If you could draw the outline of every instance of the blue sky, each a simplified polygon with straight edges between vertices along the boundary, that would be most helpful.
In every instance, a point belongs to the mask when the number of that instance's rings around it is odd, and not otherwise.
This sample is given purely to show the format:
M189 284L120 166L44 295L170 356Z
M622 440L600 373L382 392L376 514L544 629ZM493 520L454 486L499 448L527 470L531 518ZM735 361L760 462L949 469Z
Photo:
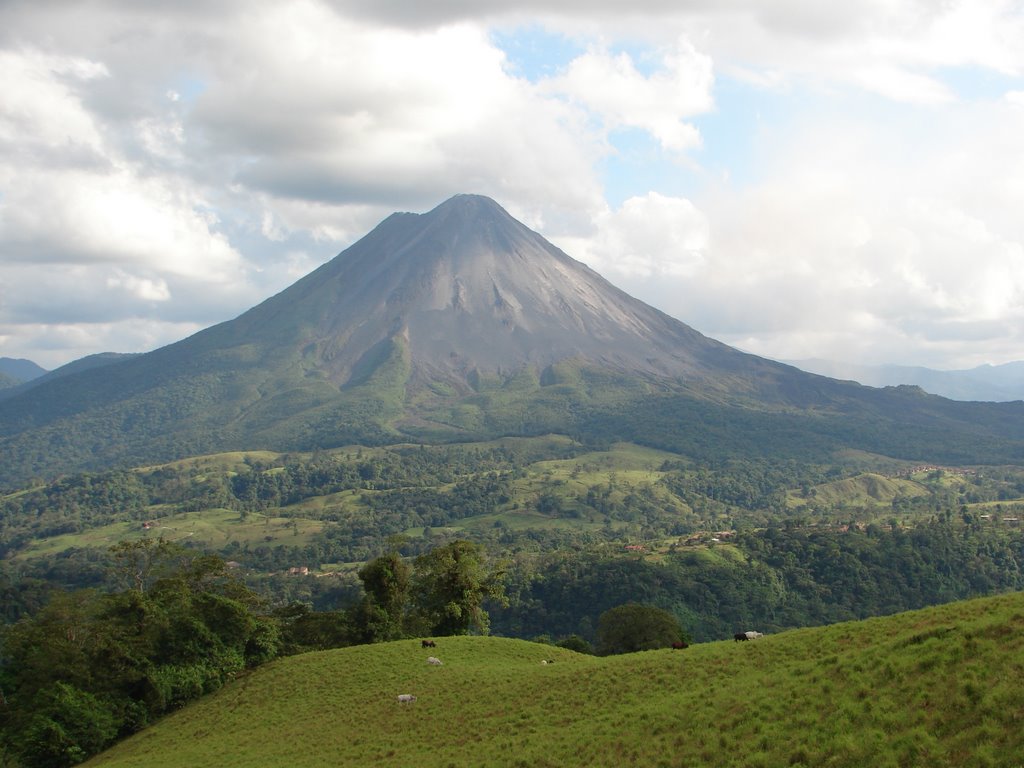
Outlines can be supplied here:
M521 2L319 0L134 4L127 0L12 2L0 5L0 75L7 86L0 107L0 356L26 357L50 368L93 352L149 350L239 314L337 254L394 210L426 211L459 191L488 194L530 226L631 293L710 336L755 353L784 360L818 357L850 362L911 364L950 369L1024 359L1024 16L1019 3L888 0L823 8L817 0L793 0L784 4L585 0Z

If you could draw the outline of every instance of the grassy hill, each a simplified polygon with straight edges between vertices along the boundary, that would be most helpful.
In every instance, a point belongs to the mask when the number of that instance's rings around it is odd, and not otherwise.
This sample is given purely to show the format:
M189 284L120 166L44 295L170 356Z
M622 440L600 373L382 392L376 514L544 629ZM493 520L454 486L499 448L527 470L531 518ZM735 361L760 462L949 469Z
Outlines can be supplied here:
M820 485L815 488L813 498L801 498L795 491L788 493L788 502L790 506L806 506L812 501L819 504L844 504L863 507L878 506L884 507L891 504L894 499L901 497L913 498L928 495L928 489L913 480L886 477L875 473L865 473L852 477Z
M86 764L94 767L137 766L349 766L623 766L1018 766L1024 764L1024 594L1009 594L876 619L787 632L743 644L729 640L696 645L684 651L663 650L599 659L539 644L493 637L441 637L428 653L417 640L307 654L281 660L234 681L219 692L158 723ZM430 652L445 662L440 668L425 663ZM416 702L400 705L398 694L414 693Z

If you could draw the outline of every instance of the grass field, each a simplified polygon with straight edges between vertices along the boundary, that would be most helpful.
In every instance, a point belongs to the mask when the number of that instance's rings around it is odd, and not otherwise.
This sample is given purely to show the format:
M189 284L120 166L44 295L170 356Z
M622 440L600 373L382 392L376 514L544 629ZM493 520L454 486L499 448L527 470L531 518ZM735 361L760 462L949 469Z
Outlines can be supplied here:
M18 554L17 558L28 558L52 556L73 547L107 548L119 542L161 537L170 541L197 541L211 547L222 547L235 540L241 545L293 546L306 544L314 534L324 529L321 521L301 518L287 518L250 512L243 520L239 512L225 509L210 509L201 511L176 514L154 520L151 527L146 529L137 521L117 523L90 529L83 532L52 537L35 541Z
M307 654L278 661L245 676L89 762L87 766L162 768L166 766L420 766L834 766L894 768L906 766L1024 766L1024 593L952 604L895 616L787 632L746 643L726 641L599 659L525 641L483 637L438 638L436 649L425 651L417 639ZM440 668L426 664L428 652L445 662ZM396 700L404 692L418 698L408 705Z

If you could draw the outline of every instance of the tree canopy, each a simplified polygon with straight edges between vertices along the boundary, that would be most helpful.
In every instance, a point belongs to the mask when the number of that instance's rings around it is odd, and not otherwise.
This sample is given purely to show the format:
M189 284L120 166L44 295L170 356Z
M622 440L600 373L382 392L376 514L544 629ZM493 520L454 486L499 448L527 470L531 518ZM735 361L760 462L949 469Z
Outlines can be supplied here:
M486 599L504 602L504 568L487 563L482 547L469 541L459 540L420 556L415 560L414 592L419 610L429 634L440 636L475 633L486 634L489 630L489 617L483 605Z
M609 655L627 653L669 647L674 643L684 639L684 633L677 619L669 612L653 606L630 603L610 609L601 614L598 620L597 639L597 651L599 655Z

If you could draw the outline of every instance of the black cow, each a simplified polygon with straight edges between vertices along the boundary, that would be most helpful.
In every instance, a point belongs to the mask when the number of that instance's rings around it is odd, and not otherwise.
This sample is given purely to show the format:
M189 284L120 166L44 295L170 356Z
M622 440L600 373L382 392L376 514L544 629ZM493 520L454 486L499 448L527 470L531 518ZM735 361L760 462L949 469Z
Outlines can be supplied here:
M423 639L421 642L422 648L436 648L436 641Z
M748 641L749 639L745 632L744 632L734 634L734 641Z

